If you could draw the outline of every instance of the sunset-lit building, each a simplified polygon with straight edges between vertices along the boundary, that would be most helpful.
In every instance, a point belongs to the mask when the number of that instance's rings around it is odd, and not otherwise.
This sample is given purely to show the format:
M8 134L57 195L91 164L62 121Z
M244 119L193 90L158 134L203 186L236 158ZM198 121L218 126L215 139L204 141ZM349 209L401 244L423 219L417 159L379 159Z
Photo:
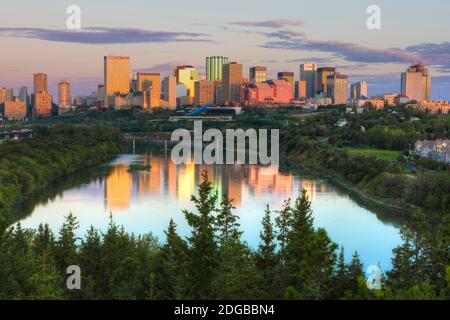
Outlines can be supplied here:
M363 99L368 97L368 87L366 82L365 81L361 81L351 85L351 91L350 89L351 95L351 99Z
M436 114L449 114L450 112L450 106L449 101L443 100L438 100L434 101L419 101L415 104L413 104L407 105L420 111L425 113Z
M329 79L334 79L328 77L333 76L336 74L336 69L332 67L323 67L317 69L317 92L318 94L322 93L326 96L331 98L333 98L329 95L330 91L328 91L328 83Z
M47 92L38 92L34 94L34 113L36 116L40 116L45 117L51 116L52 112L52 96Z
M60 110L69 108L71 105L71 90L70 83L67 81L63 80L58 83L58 106Z
M176 104L177 92L176 94L177 86L176 77L172 74L168 75L170 76L164 78L162 82L162 96L164 101L167 102L169 108L176 108L177 102Z
M125 56L114 56L110 55L104 57L104 73L105 95L105 101L104 106L109 107L115 94L120 94L124 95L129 93L130 89L130 58Z
M20 120L26 118L27 114L27 106L25 101L21 101L17 96L13 101L6 101L4 105L4 116L10 120Z
M229 63L229 61L228 57L218 56L212 56L206 58L206 80L211 81L221 81L223 78L223 65Z
M305 80L300 80L295 82L296 87L295 89L295 93L294 97L297 99L301 98L303 99L307 98L307 81Z
M278 80L283 80L289 83L290 84L292 89L294 90L295 83L295 79L294 72L282 71L284 72L279 72L277 76Z
M301 64L300 67L300 75L299 80L302 81L306 81L306 98L313 98L316 96L317 86L317 68L316 64Z
M267 104L288 104L293 98L293 94L291 85L287 82L283 80L273 80L268 82L260 83L252 83L248 85L242 90L241 97L241 102L245 105L252 106L250 105Z
M1 88L0 89L0 104L4 103L8 101L13 101L14 99L14 91L13 89Z
M202 106L206 104L213 104L214 102L214 82L212 81L205 80L202 80L195 82L195 95L194 104L198 106Z
M33 75L34 83L34 92L35 94L41 92L47 92L48 90L48 79L47 74L41 73L37 73Z
M243 68L242 64L239 64L235 62L228 63L223 66L223 71L222 94L222 101L225 103L240 102L240 97L242 85L242 78Z
M185 85L187 89L187 96L194 98L195 96L195 82L200 80L200 77L198 72L197 69L192 66L178 66L176 69L175 74L177 83L180 83Z
M159 101L161 97L161 84L160 73L147 73L137 72L137 91L142 92L150 92L151 96L150 101L150 106L148 103L144 103L144 109L149 107L153 108L155 107L159 107Z
M415 65L412 65L406 72L401 74L401 93L408 96L410 100L419 101L426 101L430 100L431 94L431 77L428 71L423 64L419 64Z
M327 82L322 84L323 86L327 88L327 97L330 97L335 105L346 104L348 99L348 76L339 74L334 74L328 76Z
M264 82L267 80L267 68L262 66L253 66L255 67L250 67L249 74L249 82L253 83Z

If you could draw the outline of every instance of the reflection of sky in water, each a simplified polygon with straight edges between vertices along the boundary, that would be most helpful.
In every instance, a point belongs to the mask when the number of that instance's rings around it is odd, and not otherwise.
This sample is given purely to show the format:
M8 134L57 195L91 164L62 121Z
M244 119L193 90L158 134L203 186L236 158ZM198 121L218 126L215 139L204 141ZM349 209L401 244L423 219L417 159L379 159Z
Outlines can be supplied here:
M194 209L189 199L201 181L200 174L204 167L192 165L176 166L162 158L146 156L132 156L124 155L112 162L113 168L108 177L74 189L68 190L45 205L38 205L30 216L20 221L24 227L35 228L41 223L48 223L56 233L64 221L64 216L71 212L76 215L80 223L78 234L80 238L91 225L102 230L106 229L111 211L117 224L124 226L126 231L138 234L153 232L162 242L167 225L172 217L178 225L178 232L184 236L189 235L189 229L181 209ZM347 261L357 249L365 266L380 263L384 270L390 267L390 260L393 250L401 241L397 228L379 221L375 214L359 206L346 195L335 189L325 181L305 177L279 173L276 167L263 168L254 166L219 166L206 168L215 190L219 193L229 192L231 198L235 199L236 212L240 217L241 228L244 230L243 239L253 247L258 245L262 217L267 203L274 210L280 209L284 200L297 197L303 187L311 198L316 226L325 228L334 241L345 247ZM145 171L129 172L129 163L152 165Z

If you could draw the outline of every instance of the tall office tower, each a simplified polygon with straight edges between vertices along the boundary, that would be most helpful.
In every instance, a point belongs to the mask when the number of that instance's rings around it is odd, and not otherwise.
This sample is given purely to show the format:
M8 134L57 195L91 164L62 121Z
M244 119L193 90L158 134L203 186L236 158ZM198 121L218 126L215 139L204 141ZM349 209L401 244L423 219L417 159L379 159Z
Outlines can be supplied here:
M159 101L161 97L161 84L160 73L137 73L137 91L142 92L151 92L150 107L160 107Z
M330 97L328 96L328 92L327 85L328 77L333 75L336 74L336 69L332 67L323 67L317 69L317 92L318 94L323 93L325 96Z
M114 56L110 55L104 57L104 73L105 95L105 101L104 106L107 107L112 105L113 99L114 94L128 94L130 90L130 58L123 56Z
M162 88L163 100L167 102L169 107L176 107L177 103L176 102L176 77L172 74L169 75L169 76L165 78L162 82Z
M263 82L267 81L267 68L265 67L260 66L256 66L254 67L250 67L249 76L249 82L254 83Z
M221 81L223 77L222 74L223 66L224 64L228 64L229 60L228 57L216 56L206 57L206 80L211 81Z
M29 100L28 91L27 87L24 86L19 89L19 100L26 103L27 107L29 104Z
M307 81L305 80L298 80L300 81L295 81L295 87L294 98L297 99L306 99L307 93Z
M4 109L4 113L5 117L11 120L15 119L18 120L26 118L27 114L27 109L26 102L24 101L20 101L18 97L17 97L12 101L6 101L5 104Z
M243 65L235 62L228 63L223 66L223 71L222 94L222 100L224 103L229 102L240 102L240 95L242 87L242 81Z
M426 101L430 100L431 96L431 77L428 72L428 71L423 64L416 64L407 69L408 72L402 73L401 80L401 93L409 97L410 100L421 101Z
M185 85L187 88L187 96L194 98L195 96L195 82L200 80L200 77L198 71L192 66L177 66L175 73L177 83L181 83Z
M44 91L45 92L38 92L34 94L34 107L35 115L38 116L51 116L52 106L52 97L49 93Z
M58 107L61 109L69 108L71 105L71 87L69 82L64 80L63 80L58 83Z
M302 81L306 81L306 98L313 98L316 96L317 74L317 68L315 64L301 64L300 67L300 76L299 80Z
M35 94L39 92L47 92L48 90L48 85L47 74L41 73L36 73L38 74L34 74L34 92Z
M214 102L214 82L212 81L205 80L202 80L195 82L195 95L194 104L198 106L202 106L206 104L213 104Z
M283 72L279 72L277 76L278 80L283 80L291 84L292 88L294 88L295 83L294 72L289 72L285 71Z
M348 95L348 76L336 73L328 76L327 81L327 97L332 98L333 104L338 105L347 103Z
M351 87L351 99L358 100L358 99L367 98L368 96L367 91L368 93L368 87L366 82L364 81L360 81L360 82L352 84Z
M0 104L9 101L13 101L14 99L14 91L13 89L1 88L0 91Z

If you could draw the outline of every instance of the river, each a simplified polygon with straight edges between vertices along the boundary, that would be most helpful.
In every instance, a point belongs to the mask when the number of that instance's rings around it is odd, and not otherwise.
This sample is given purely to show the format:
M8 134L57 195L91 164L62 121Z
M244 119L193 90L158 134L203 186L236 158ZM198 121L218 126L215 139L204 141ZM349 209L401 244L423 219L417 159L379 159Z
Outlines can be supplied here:
M103 231L107 228L111 214L116 223L124 226L125 230L138 235L151 232L162 242L165 238L164 233L171 218L177 223L179 235L188 236L190 231L182 213L183 209L194 209L189 197L196 192L202 170L206 170L215 189L220 195L227 191L234 202L243 233L243 238L253 249L258 246L262 219L267 203L273 211L281 208L283 201L289 198L295 199L304 188L311 200L315 225L326 229L332 240L345 247L346 261L350 260L353 253L357 250L365 266L380 264L384 272L391 267L392 249L400 244L399 224L385 219L377 213L325 179L299 173L285 172L274 166L270 167L227 165L222 166L176 165L162 155L157 155L148 150L135 154L122 154L112 161L98 167L86 174L69 178L75 179L75 183L60 183L56 192L41 195L39 200L28 205L27 216L18 219L22 226L28 228L36 228L42 223L47 223L56 234L68 213L72 213L79 219L80 227L77 231L77 236L82 237L91 225Z

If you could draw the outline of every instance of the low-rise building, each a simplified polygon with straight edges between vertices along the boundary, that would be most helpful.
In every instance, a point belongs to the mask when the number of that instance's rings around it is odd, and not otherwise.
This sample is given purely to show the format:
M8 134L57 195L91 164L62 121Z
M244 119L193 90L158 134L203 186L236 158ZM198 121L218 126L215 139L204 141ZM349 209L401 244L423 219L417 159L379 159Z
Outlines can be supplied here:
M25 119L27 116L27 108L26 101L22 101L17 97L15 97L13 101L6 101L4 105L4 116L10 120L18 120Z
M437 140L433 141L427 140L420 140L415 143L415 150L416 154L417 154L423 158L427 158L432 159L439 162L444 162L450 165L450 140Z
M438 114L449 114L450 112L450 106L449 101L441 100L438 100L434 101L420 101L416 103L418 104L410 104L409 106L418 110L425 113Z

